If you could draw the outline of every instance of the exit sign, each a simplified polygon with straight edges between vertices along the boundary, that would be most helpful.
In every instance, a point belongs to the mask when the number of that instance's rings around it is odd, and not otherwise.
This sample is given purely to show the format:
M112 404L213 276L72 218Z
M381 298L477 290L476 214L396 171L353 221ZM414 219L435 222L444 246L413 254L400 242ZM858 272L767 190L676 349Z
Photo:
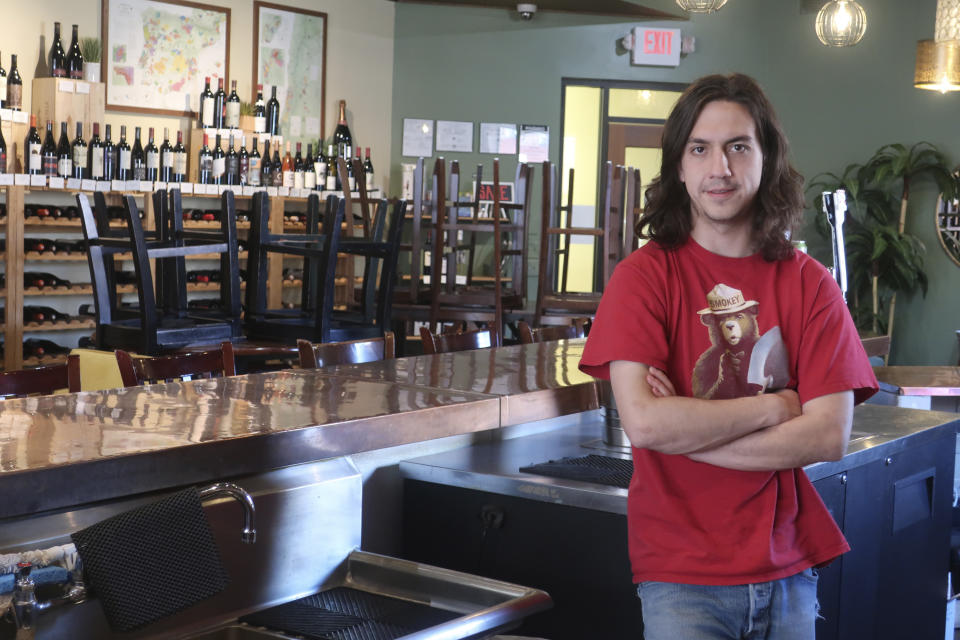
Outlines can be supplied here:
M633 31L632 63L640 65L668 66L678 67L681 50L681 31L677 29L668 29L635 27Z

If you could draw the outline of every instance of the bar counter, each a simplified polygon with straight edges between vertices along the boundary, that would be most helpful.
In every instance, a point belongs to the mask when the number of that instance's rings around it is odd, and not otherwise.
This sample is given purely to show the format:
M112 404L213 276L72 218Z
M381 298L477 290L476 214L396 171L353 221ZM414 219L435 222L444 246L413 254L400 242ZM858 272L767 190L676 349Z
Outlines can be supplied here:
M376 450L454 435L472 433L579 412L598 406L593 379L576 369L585 341L579 340L407 358L326 370L296 370L121 389L0 401L0 518L10 518L70 506L260 472L306 462Z

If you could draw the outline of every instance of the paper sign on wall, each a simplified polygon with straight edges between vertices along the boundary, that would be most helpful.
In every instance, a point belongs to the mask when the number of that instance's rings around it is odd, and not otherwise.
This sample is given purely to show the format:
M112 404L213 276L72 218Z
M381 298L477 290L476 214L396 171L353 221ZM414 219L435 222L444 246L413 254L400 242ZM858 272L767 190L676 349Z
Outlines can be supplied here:
M433 142L433 128L434 124L433 120L403 118L402 156L427 157L432 156Z
M511 155L517 153L517 128L515 124L493 123L486 123L482 122L480 125L480 153L489 153Z
M542 125L532 125L520 124L519 150L518 161L526 163L541 163L549 159L549 130L548 126Z

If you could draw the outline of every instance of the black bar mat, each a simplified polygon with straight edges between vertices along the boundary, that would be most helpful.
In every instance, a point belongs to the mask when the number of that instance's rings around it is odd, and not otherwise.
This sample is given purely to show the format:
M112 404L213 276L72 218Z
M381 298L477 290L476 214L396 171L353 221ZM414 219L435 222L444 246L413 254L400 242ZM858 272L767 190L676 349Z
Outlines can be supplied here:
M190 488L159 501L115 516L75 533L71 537L82 560L87 582L95 592L114 631L130 631L183 609L224 589L228 580L196 488Z
M392 640L457 618L460 614L402 600L345 587L339 587L243 617L240 622L299 635L312 640Z
M580 457L564 458L519 468L519 472L571 480L586 482L627 489L633 472L633 465L632 460L592 454Z

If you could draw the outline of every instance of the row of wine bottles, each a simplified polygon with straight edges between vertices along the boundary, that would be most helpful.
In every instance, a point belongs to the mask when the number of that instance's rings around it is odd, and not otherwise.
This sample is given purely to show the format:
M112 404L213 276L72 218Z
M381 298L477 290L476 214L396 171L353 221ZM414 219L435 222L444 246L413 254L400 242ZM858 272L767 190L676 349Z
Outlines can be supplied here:
M236 139L231 134L226 152L220 135L216 135L214 145L211 150L209 135L204 133L203 145L199 153L198 183L213 184L287 187L296 189L319 190L343 190L345 184L352 192L357 188L353 158L346 158L347 172L346 180L338 175L335 145L329 145L329 156L325 155L321 146L317 145L317 155L313 154L313 143L308 143L305 157L301 142L295 143L295 155L291 154L290 142L286 142L286 154L281 158L279 142L274 141L271 154L270 140L264 143L263 156L259 150L259 140L254 136L251 151L247 151L245 137L241 137L240 150L236 150ZM365 161L357 151L356 161L360 159L368 185L372 179L374 171L370 156L371 149L367 148Z
M170 144L169 129L164 128L164 142L157 148L153 127L149 129L147 145L141 143L141 127L136 127L133 145L128 144L126 126L121 126L119 143L113 144L111 125L105 125L105 138L101 139L99 123L92 123L92 136L89 143L83 138L83 122L76 122L76 134L72 142L68 137L67 122L61 122L59 140L55 142L52 121L46 121L46 137L41 141L35 114L30 115L30 127L24 145L24 172L33 175L57 176L67 178L105 180L142 180L172 182L185 181L187 169L187 151L183 144L182 132L178 131L176 146ZM6 164L6 144L0 132L0 172Z
M32 237L26 237L23 241L24 251L29 252L62 254L81 253L85 253L87 248L86 241L82 240L49 239ZM0 251L6 251L6 239L0 239Z
M211 91L211 79L208 75L205 79L205 87L200 96L200 102L198 124L200 128L233 129L240 129L241 101L236 89L237 81L231 80L231 91L228 96L224 89L224 78L218 78L218 88L215 93ZM273 136L280 136L280 106L277 96L277 87L273 85L271 98L265 102L263 96L263 84L258 84L256 97L253 107L253 132L259 134L267 133Z
M188 283L197 283L201 284L221 282L221 271L218 269L200 269L196 270L191 270L186 272L186 279ZM134 271L124 270L114 272L114 282L119 285L130 284L138 284L139 281ZM241 282L246 282L247 270L242 268L238 270Z

